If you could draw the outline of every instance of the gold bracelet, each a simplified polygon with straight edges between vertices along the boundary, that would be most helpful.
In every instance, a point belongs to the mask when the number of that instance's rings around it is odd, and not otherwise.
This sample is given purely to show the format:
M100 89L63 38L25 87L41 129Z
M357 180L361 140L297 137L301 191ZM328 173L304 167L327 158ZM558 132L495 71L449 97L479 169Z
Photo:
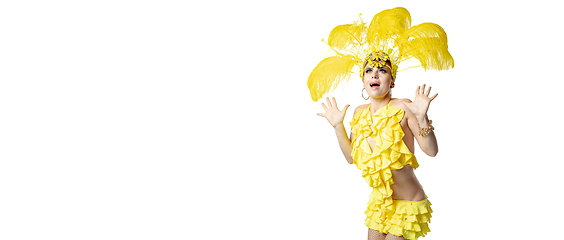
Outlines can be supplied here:
M434 127L430 124L432 124L432 120L429 120L429 126L425 128L421 128L419 125L419 136L423 136L423 137L427 135L433 130L434 130Z

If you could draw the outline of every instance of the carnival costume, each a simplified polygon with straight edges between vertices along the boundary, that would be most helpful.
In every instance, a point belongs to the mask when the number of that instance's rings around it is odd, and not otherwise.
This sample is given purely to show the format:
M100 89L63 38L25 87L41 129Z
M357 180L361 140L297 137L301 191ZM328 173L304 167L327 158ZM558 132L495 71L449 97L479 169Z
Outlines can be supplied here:
M368 28L362 19L351 24L339 25L332 30L326 43L330 46L333 54L323 59L312 71L308 79L308 85L312 99L317 101L344 80L348 80L356 67L362 79L364 67L368 64L374 67L388 66L391 71L392 80L395 81L400 63L412 64L402 70L413 67L413 63L417 63L426 70L446 70L454 67L454 61L448 50L446 33L439 25L432 23L424 23L411 27L411 18L409 12L404 8L399 7L382 11L374 16ZM404 110L388 104L371 115L370 107L357 112L350 123L354 137L351 141L354 164L360 169L365 180L373 189L369 199L365 223L370 228L385 234L389 233L409 239L416 239L430 232L428 225L432 214L431 204L426 198L421 201L392 200L392 170L402 169L406 165L411 165L415 170L418 166L417 160L403 141L404 133L400 123L404 116ZM367 141L371 136L376 143L372 150Z

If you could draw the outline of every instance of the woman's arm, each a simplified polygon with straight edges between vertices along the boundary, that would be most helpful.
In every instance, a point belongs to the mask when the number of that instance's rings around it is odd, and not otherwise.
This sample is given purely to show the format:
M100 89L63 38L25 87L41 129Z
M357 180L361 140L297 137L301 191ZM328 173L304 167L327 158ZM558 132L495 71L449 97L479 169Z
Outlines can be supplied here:
M350 105L345 106L342 111L337 108L337 104L335 98L332 98L332 103L327 97L327 107L323 102L322 105L326 112L316 114L319 116L325 117L333 127L335 131L340 147L348 163L351 164L353 163L351 152L352 153L351 141L347 135L343 123L344 118L346 111ZM351 137L352 139L352 132Z
M432 157L436 156L438 152L438 147L437 140L433 131L431 131L425 136L420 136L419 131L419 127L424 128L429 127L429 120L427 115L420 117L416 116L408 120L409 127L423 152Z
M353 164L352 151L351 141L347 135L346 136L346 131L342 122L336 125L335 127L335 131L339 144L341 150L346 159L349 164ZM351 132L351 136L352 138L352 134Z
M438 152L438 147L437 140L432 130L426 136L421 136L420 133L419 128L425 128L429 127L430 123L427 115L427 111L429 107L430 103L438 94L436 94L431 97L429 95L431 87L426 90L425 83L422 88L420 87L417 88L415 98L413 102L409 101L402 101L411 111L413 113L408 115L408 125L423 152L432 157L436 156Z

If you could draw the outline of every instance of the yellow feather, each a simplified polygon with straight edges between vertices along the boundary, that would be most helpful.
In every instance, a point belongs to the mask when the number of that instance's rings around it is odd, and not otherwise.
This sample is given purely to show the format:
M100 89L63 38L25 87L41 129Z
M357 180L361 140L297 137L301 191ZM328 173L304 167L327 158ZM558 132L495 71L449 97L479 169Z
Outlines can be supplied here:
M332 47L340 50L347 49L351 45L358 45L362 44L363 38L362 34L365 27L361 25L357 24L346 24L344 25L340 25L334 28L331 32L328 39L328 44Z
M330 91L333 91L342 80L349 81L352 70L356 63L353 56L348 55L344 55L342 56L333 56L323 59L312 71L308 79L308 87L313 101L318 101L325 94Z
M308 79L308 86L312 100L317 101L330 91L334 90L343 80L349 81L354 65L361 69L369 55L381 51L387 54L392 62L393 74L398 70L398 66L403 62L410 62L409 59L419 61L424 69L446 70L454 67L454 61L448 50L447 37L445 31L439 25L432 23L423 23L411 28L411 16L407 9L400 7L382 11L374 16L368 28L361 19L350 24L336 26L331 32L327 43L335 53L335 56L325 58L313 69Z
M443 28L436 24L432 23L424 23L412 27L403 33L401 37L396 42L399 46L400 55L401 55L403 59L415 58L421 62L421 66L426 70L432 69L437 70L446 70L454 67L454 60L448 50L447 37L446 33Z
M367 31L367 35L366 39L369 44L381 44L389 39L395 39L407 29L411 27L411 18L410 14L406 8L400 7L386 10L380 12L374 16L369 26Z

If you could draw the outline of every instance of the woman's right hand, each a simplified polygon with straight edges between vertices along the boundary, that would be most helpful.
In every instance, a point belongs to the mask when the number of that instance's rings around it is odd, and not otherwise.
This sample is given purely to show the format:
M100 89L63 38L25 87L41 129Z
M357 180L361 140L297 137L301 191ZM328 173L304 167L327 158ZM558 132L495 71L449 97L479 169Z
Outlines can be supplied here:
M333 127L335 127L339 124L342 124L346 111L350 105L349 104L345 105L342 111L337 108L337 104L335 99L336 98L332 97L332 102L330 101L328 97L326 99L327 103L327 107L323 102L322 105L325 111L325 113L317 113L318 116L321 116L326 118Z

